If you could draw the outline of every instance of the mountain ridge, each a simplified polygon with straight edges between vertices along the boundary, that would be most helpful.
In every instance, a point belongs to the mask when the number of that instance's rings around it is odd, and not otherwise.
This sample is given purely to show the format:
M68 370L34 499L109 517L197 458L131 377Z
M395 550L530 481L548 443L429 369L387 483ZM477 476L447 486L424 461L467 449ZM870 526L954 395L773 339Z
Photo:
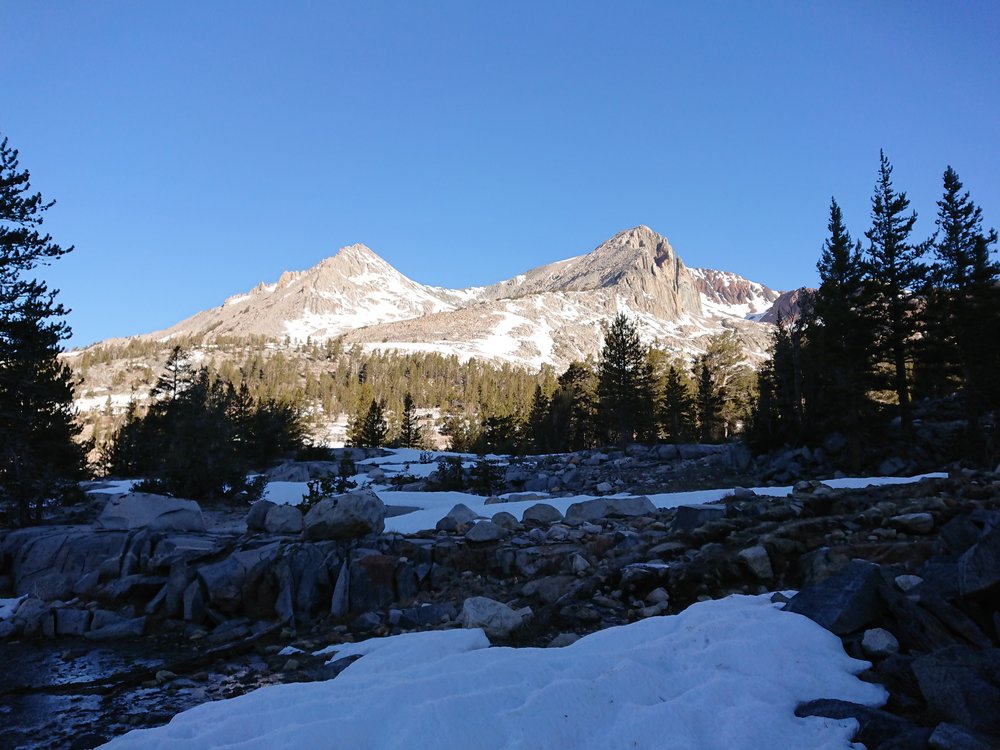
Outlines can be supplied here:
M589 252L536 267L508 279L485 286L451 289L423 284L408 278L364 244L347 245L307 270L282 272L278 280L226 298L222 305L198 312L170 327L136 337L165 341L182 336L261 336L294 344L343 337L346 342L374 350L435 351L533 367L549 364L559 367L598 353L602 323L622 311L634 316L647 343L656 343L681 356L692 356L703 350L709 336L723 330L734 330L753 361L763 358L770 326L759 324L780 293L729 272L687 267L666 238L644 224L621 231Z

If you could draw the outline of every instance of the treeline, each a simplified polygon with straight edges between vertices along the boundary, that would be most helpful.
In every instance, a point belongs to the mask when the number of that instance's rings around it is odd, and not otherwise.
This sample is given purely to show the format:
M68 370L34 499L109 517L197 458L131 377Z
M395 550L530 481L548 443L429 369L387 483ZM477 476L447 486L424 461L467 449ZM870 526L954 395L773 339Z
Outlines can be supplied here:
M195 371L179 346L175 347L150 395L150 404L142 410L134 401L130 406L124 422L104 448L100 457L104 473L128 477L146 477L141 489L199 499L244 493L253 489L247 479L248 472L266 468L278 460L293 456L304 447L305 432L300 407L293 403L253 396L245 384L236 384L212 374L206 366Z
M603 445L664 440L717 442L731 438L742 430L755 401L756 376L745 360L735 333L726 332L712 338L704 355L689 363L641 343L636 322L621 314L609 324L598 362L574 362L557 378L548 368L540 373L529 398L483 398L493 391L475 391L472 400L457 400L443 412L441 432L449 438L449 449L461 452L518 454L574 451ZM383 396L372 397L352 415L349 432L351 444L362 446L415 445L407 426L412 424L413 402L405 393L403 410L393 415Z
M942 418L951 412L962 428L949 447L953 455L981 461L997 460L996 416L1000 403L1000 266L993 257L997 231L983 229L982 213L950 166L945 170L934 235L919 242L911 238L916 219L906 194L893 187L891 164L882 153L865 243L852 239L836 200L831 201L827 236L818 265L821 284L807 299L801 317L790 326L780 325L775 334L772 359L759 375L760 400L755 409L750 438L759 449L817 443L834 434L842 437L853 466L863 466L867 452L894 439L902 454L913 449L916 436L915 407L936 412Z

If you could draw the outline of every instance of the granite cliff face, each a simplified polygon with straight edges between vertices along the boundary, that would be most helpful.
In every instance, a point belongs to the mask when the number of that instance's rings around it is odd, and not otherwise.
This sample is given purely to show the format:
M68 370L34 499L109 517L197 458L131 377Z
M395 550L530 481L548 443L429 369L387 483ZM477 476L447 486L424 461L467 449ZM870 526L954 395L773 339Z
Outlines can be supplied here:
M769 327L758 322L777 298L779 293L730 273L686 267L664 236L643 225L617 234L587 254L545 265L489 286L455 290L425 285L407 278L364 245L350 245L307 271L285 273L273 284L261 284L246 293L228 298L220 307L198 313L168 329L147 335L160 340L200 333L208 337L260 335L290 344L344 336L346 343L384 351L437 351L465 358L475 357L533 367L550 364L560 370L573 360L598 354L602 339L601 324L622 311L637 319L644 339L686 357L702 352L710 336L726 329L736 332L751 359L760 359L767 345Z

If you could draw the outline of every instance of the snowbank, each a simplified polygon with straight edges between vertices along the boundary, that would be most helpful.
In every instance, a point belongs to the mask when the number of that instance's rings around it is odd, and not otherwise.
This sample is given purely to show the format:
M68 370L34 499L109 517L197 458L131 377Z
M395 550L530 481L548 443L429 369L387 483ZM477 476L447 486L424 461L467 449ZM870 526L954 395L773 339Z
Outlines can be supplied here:
M205 704L180 714L164 727L134 731L103 746L115 750L202 750L237 747L241 750L444 748L487 750L506 748L690 748L726 750L789 747L850 748L855 722L793 716L796 704L823 696L879 706L886 698L883 689L853 676L867 665L845 655L839 639L805 617L781 612L764 597L735 597L697 604L677 616L655 618L598 632L562 649L490 648L481 632L456 630L409 634L342 648L341 655L365 653L332 681L266 687L234 699Z

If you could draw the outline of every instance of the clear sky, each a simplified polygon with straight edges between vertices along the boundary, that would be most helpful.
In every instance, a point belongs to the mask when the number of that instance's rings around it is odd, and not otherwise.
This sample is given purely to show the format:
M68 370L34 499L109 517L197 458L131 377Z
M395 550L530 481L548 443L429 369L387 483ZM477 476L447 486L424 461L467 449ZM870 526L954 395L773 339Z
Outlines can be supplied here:
M43 194L58 201L46 224L57 240L77 249L44 273L72 309L73 345L159 329L281 273L310 267L345 244L363 241L407 276L424 283L455 287L495 282L537 265L589 251L621 229L644 223L666 235L686 264L730 270L782 290L813 283L831 195L836 196L856 237L866 230L880 147L894 164L896 186L907 191L919 215L917 237L931 234L944 166L954 166L993 227L1000 223L1000 2L782 2L269 2L5 0L0 7L0 124Z

